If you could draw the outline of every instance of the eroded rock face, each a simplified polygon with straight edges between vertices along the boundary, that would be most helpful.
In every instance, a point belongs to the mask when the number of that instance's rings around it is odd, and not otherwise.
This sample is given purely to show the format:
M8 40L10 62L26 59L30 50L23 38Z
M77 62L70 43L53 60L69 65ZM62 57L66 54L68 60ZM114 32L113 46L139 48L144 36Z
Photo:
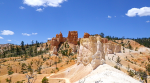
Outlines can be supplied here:
M89 38L90 34L88 33L84 33L84 37L82 38Z
M106 38L102 38L102 43L108 43L108 39Z
M100 36L91 36L88 38L82 38L80 42L80 46L79 53L77 59L77 64L84 64L85 66L89 64L92 64L93 68L94 69L102 63L101 61L102 59L105 60L105 55L104 54L102 41Z
M76 31L69 31L67 39L69 43L71 43L76 45L78 40L78 32Z
M51 45L54 47L55 45L57 49L58 47L58 46L61 42L65 42L66 41L66 37L65 39L60 31L60 34L56 34L56 35L55 39L54 36L51 41Z
M103 47L104 47L104 53L107 54L111 54L120 53L121 51L121 45L119 44L106 43L105 43Z
M53 54L57 54L57 49L55 45L53 49Z
M113 54L121 52L121 46L120 44L116 44L112 42L108 42L108 39L106 38L102 38L98 35L96 36L89 36L89 38L82 38L80 41L80 48L78 50L77 64L83 64L85 66L89 64L91 64L93 68L94 69L100 65L105 63L105 55L113 53L111 54Z
M73 54L74 53L77 52L77 46L75 44L72 49Z

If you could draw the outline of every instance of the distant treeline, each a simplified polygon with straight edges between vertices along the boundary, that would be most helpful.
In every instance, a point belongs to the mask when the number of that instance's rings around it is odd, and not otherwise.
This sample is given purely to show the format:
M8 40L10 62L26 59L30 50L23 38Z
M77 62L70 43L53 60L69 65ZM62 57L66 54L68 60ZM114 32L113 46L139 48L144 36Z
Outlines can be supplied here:
M130 39L135 41L142 45L143 45L150 48L150 37L148 38L143 37L145 38L127 38L123 37L121 38L113 36L104 36L104 33L99 33L101 34L93 34L90 36L99 35L103 38L107 38L109 40L117 40Z

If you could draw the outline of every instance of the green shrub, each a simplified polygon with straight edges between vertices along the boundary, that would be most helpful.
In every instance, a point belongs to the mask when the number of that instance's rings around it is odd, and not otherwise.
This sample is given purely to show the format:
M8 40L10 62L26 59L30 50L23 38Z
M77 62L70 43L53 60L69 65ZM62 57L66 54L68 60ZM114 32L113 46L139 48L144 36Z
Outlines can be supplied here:
M42 80L42 83L49 83L47 78L45 76Z
M132 72L131 70L128 72L129 76L133 77L135 75L134 72Z

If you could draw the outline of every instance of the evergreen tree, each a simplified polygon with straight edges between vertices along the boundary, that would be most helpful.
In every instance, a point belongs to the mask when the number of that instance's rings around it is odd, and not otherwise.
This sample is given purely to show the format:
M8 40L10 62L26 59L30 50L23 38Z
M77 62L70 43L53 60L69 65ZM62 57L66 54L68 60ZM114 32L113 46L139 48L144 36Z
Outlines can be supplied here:
M22 50L26 50L24 48L24 40L23 42L22 40L21 45Z

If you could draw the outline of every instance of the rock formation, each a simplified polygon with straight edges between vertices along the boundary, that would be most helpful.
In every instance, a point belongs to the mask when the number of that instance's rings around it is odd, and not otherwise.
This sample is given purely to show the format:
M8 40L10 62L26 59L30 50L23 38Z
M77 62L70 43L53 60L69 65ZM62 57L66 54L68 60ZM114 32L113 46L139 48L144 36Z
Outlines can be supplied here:
M100 36L91 36L88 38L82 38L80 42L80 46L79 53L77 59L77 64L81 64L85 65L85 66L89 64L89 63L92 64L93 68L94 69L101 64L101 61L102 59L105 60L105 57L103 49L103 44L101 43L102 41Z
M106 38L102 38L102 43L108 43L108 39Z
M53 54L57 54L57 49L55 45L53 49Z
M115 54L121 52L121 45L119 44L117 44L113 42L108 42L108 39L106 38L102 38L98 35L96 36L89 36L89 38L81 38L80 43L80 47L78 51L77 64L83 64L85 66L89 64L91 64L93 68L94 69L100 65L100 64L104 64L105 62L105 55L110 54Z
M111 54L120 53L121 51L121 45L119 44L107 43L105 43L103 47L104 49L104 53L107 54Z
M78 40L78 32L76 31L69 31L67 39L69 43L71 43L76 45Z
M54 47L55 45L57 49L59 47L57 46L61 43L66 41L66 37L65 39L60 31L60 34L56 34L56 35L55 39L54 36L51 41L51 45ZM48 42L49 42L49 41L48 40Z
M84 33L84 37L82 38L89 38L90 34L88 33Z
M75 44L72 49L73 54L74 53L77 52L77 46Z

